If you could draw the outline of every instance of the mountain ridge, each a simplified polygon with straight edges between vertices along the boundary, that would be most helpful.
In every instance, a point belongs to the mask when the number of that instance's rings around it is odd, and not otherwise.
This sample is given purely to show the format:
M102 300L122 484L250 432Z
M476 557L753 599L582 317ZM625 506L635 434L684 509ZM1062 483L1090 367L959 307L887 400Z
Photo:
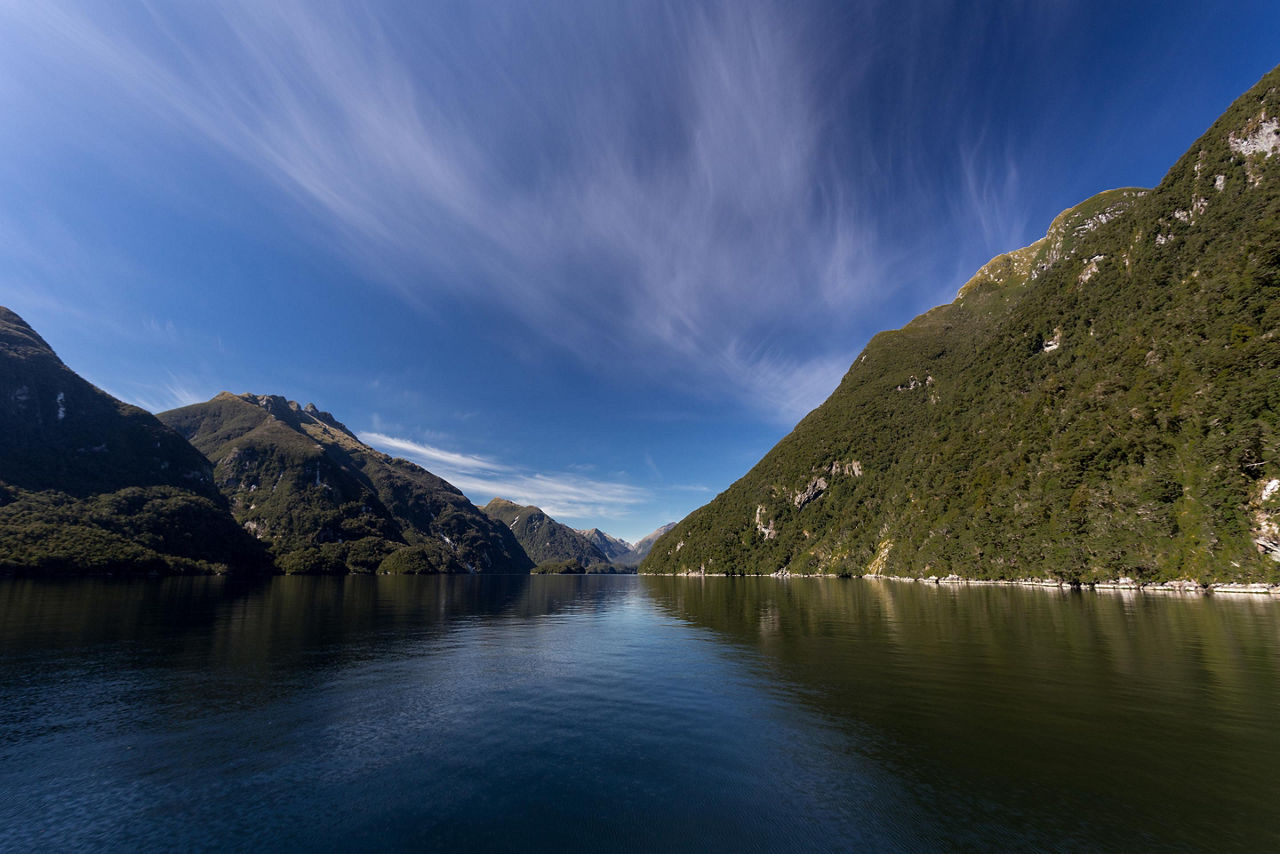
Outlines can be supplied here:
M150 413L112 397L72 371L36 331L12 310L0 307L0 571L31 574L111 573L148 574L241 572L257 575L270 569L264 552L231 518L228 506L215 486L209 461Z
M1280 556L1280 468L1276 413L1280 406L1280 299L1280 194L1276 184L1280 150L1280 68L1239 98L1149 192L1130 188L1101 193L1058 215L1041 241L992 259L961 288L955 300L872 338L833 393L744 476L662 538L640 569L645 572L945 575L1005 579L1044 575L1073 583L1115 578L1253 581L1277 579Z
M655 543L666 533L675 527L677 523L671 522L660 526L654 531L637 541L628 552L620 556L616 560L620 565L629 566L639 566L647 556Z
M604 553L579 532L555 520L538 507L531 505L521 505L495 496L480 511L509 529L535 564L558 564L575 563L584 568L610 562Z
M605 533L598 528L592 528L587 530L575 529L576 533L580 534L593 545L611 562L631 551L634 546L624 540Z
M452 485L410 461L392 457L367 446L330 413L277 396L222 392L207 402L160 413L159 418L192 443L213 465L217 486L227 498L238 523L271 546L284 572L380 572L415 573L528 572L532 564L509 531L489 520Z

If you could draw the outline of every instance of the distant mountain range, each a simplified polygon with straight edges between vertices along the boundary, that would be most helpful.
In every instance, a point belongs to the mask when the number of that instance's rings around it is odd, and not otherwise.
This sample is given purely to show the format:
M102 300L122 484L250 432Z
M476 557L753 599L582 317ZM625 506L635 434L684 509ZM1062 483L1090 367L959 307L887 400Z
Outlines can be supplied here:
M577 530L576 532L585 538L602 553L607 560L613 561L631 551L632 545L623 540L614 537L596 528L586 530Z
M1232 105L1152 190L1125 189L1101 194L1060 215L1041 241L990 261L961 289L957 299L873 339L853 363L837 390L736 483L663 536L641 568L646 572L879 574L1010 579L1040 577L1086 582L1127 576L1137 580L1280 581L1280 71L1276 69Z
M572 566L586 568L610 565L626 571L633 571L648 553L654 542L675 524L665 525L633 545L594 528L583 531L573 529L553 519L538 507L518 504L496 497L483 508L485 513L509 527L531 558L540 565L558 565L548 571L572 571Z
M501 498L495 498L482 508L484 513L510 530L531 559L537 564L573 562L584 568L610 563L609 558L584 535L556 521L536 506L522 506Z
M663 525L653 532L639 540L630 550L616 559L617 563L627 566L639 566L648 555L656 542L665 534L678 524L673 522Z

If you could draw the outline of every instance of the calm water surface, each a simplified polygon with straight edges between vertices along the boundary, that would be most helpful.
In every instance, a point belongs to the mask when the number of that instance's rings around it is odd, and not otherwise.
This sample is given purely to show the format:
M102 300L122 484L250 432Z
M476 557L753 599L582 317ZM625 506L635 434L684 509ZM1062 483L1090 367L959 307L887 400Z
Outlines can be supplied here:
M840 580L594 577L384 578L280 578L248 587L219 580L0 582L0 849L226 850L231 849L751 850L1280 849L1280 738L1280 604L1265 597L1180 598Z

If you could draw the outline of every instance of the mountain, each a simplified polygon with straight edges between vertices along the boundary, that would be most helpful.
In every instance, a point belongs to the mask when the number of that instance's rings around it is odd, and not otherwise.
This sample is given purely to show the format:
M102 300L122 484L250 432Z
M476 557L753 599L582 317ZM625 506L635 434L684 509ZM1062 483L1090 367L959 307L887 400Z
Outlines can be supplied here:
M662 538L641 568L647 572L771 573L776 571L1010 578L1050 576L1071 582L1114 578L1234 581L1276 580L1280 573L1280 182L1280 76L1277 68L1233 104L1152 190L1119 190L1101 194L1056 218L1044 239L984 265L953 301L871 340L833 393L741 479Z
M329 413L276 396L236 395L224 392L207 402L160 413L159 418L183 436L212 462L215 484L227 498L237 522L269 545L284 572L495 573L527 573L532 565L510 532L481 513L452 485L409 461L388 456L368 447Z
M596 528L588 530L577 530L576 532L584 537L602 553L608 561L612 561L626 554L632 550L632 546L625 541L607 534Z
M616 558L615 562L621 565L630 566L637 566L641 564L659 538L675 527L677 523L669 523L660 527L655 531L639 540L628 552Z
M535 506L522 506L500 498L494 498L482 509L485 514L509 529L532 560L537 564L575 562L583 567L610 563L605 554L580 533L556 521Z
M231 518L226 502L215 488L210 463L181 437L150 414L102 392L69 369L39 335L15 313L0 306L0 571L40 574L100 573L143 574L167 573L260 572L270 568L264 552Z

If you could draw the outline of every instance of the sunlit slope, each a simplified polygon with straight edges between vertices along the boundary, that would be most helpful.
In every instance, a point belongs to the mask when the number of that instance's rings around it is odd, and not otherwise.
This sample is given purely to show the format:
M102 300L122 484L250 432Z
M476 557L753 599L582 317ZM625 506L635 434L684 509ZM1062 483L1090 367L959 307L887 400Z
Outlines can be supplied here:
M1056 218L1044 240L989 262L952 302L872 339L832 395L737 483L661 538L641 568L645 572L769 573L786 568L793 572L1097 579L1126 575L1143 579L1275 579L1280 572L1280 463L1276 415L1280 399L1280 71L1272 71L1228 110L1151 191L1119 190L1101 194Z
M330 414L280 397L222 393L208 402L161 413L159 417L185 437L213 462L216 484L229 501L238 522L269 545L284 572L376 572L411 573L528 572L532 565L510 532L481 513L455 487L413 463L383 454L365 445Z

